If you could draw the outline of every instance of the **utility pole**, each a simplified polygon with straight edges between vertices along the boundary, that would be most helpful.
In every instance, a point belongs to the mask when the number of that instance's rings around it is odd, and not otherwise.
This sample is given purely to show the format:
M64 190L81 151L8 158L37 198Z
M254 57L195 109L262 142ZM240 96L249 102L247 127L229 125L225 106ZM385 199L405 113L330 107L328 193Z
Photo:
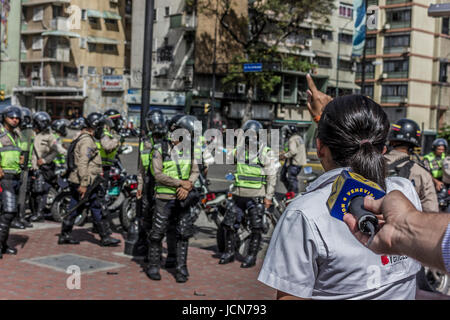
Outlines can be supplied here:
M211 106L211 110L210 115L208 115L209 120L208 123L208 128L212 128L215 111L215 106L216 84L216 77L217 61L216 57L217 49L217 39L218 15L219 1L221 0L216 0L217 2L216 8L215 31L214 39L213 52L213 72L212 87Z
M345 30L346 26L347 28L348 23L353 22L353 20L350 20L345 24L343 28L338 28L338 50L337 54L336 73L336 97L340 96L339 95L339 71L340 45L340 36L341 30Z
M147 135L147 128L145 120L150 104L150 95L152 72L153 31L154 17L154 0L146 0L145 19L144 44L144 48L142 72L143 76L142 81L141 112L140 117L140 129L139 140L138 167L140 172L142 167L140 147L144 137ZM124 253L128 255L133 255L140 254L138 246L140 242L139 235L139 229L141 226L139 223L143 216L142 197L141 199L141 204L136 206L136 217L132 222L129 230L127 236L125 243Z

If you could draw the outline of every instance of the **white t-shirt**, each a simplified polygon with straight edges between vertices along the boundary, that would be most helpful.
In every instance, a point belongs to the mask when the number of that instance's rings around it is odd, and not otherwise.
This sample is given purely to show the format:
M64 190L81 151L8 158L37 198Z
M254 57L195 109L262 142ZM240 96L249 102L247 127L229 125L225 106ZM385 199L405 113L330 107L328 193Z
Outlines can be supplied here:
M274 231L258 280L269 286L292 295L304 298L321 299L393 299L400 300L415 299L416 289L416 275L421 266L416 260L402 256L378 256L360 243L350 232L346 224L330 215L326 203L331 191L332 183L345 168L339 168L325 173L309 186L306 193L290 204L283 214ZM410 180L398 177L386 178L387 192L399 189L414 204L417 209L421 210L420 200Z

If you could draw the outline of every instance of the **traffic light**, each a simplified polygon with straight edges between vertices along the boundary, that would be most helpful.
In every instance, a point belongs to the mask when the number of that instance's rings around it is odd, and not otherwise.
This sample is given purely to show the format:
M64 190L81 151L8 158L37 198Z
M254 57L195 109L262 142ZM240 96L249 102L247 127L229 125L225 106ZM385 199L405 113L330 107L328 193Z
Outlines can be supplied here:
M0 90L0 101L4 101L5 99L5 91L4 90Z
M204 113L206 114L210 112L210 104L205 104L204 107Z

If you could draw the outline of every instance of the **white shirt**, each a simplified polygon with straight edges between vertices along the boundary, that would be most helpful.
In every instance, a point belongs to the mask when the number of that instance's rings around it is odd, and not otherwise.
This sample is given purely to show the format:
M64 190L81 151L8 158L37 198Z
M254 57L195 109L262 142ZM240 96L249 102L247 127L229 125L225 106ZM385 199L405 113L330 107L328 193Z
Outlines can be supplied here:
M307 188L307 193L292 202L283 214L274 231L258 280L276 289L298 297L318 299L415 299L416 287L415 275L420 269L420 264L409 257L388 256L377 255L361 244L351 233L345 223L331 216L326 206L326 202L331 192L332 183L345 168L339 168L323 174ZM387 191L400 190L414 204L417 209L421 210L420 200L411 182L405 178L393 177L386 179Z

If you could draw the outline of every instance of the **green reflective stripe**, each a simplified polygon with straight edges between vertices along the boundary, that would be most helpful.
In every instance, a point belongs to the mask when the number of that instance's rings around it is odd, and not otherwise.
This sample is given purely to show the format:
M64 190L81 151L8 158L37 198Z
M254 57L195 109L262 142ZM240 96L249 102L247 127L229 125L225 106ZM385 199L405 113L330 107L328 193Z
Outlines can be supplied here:
M0 154L1 152L10 151L16 151L20 152L24 151L20 148L15 146L8 146L0 148Z
M251 163L237 163L235 176L236 178L235 185L238 187L254 189L260 189L266 182L266 176L263 172L263 166L260 161L258 157L256 157L253 159L249 160L248 152L246 152L245 157L246 161L248 161ZM264 154L268 152L270 149L266 147L263 151ZM234 149L232 153L236 154L236 149Z
M239 174L238 178L241 180L251 181L264 182L266 181L265 177L248 176L240 176Z
M179 171L177 167L177 163L173 160L163 160L163 174L172 178L182 180L188 180L191 172L191 160L186 160L181 159L178 161ZM177 187L171 187L157 183L155 187L155 191L160 194L176 194ZM162 154L162 149L160 146L157 150ZM180 151L180 158L182 155ZM179 170L181 174L180 177Z
M445 158L445 154L442 154L440 159L439 160L433 152L430 153L424 156L424 159L428 160L429 163L432 176L437 179L443 177L442 162Z
M116 155L118 151L117 149L112 151L113 152L107 153L102 147L100 142L96 142L97 147L99 151L100 155L102 159L102 165L105 166L110 166L114 164L114 161L116 157Z
M23 151L9 133L6 133L13 145L11 146L4 146L0 142L0 156L1 158L0 162L0 166L3 170L3 171L7 173L18 174L21 172L20 161L21 156Z

